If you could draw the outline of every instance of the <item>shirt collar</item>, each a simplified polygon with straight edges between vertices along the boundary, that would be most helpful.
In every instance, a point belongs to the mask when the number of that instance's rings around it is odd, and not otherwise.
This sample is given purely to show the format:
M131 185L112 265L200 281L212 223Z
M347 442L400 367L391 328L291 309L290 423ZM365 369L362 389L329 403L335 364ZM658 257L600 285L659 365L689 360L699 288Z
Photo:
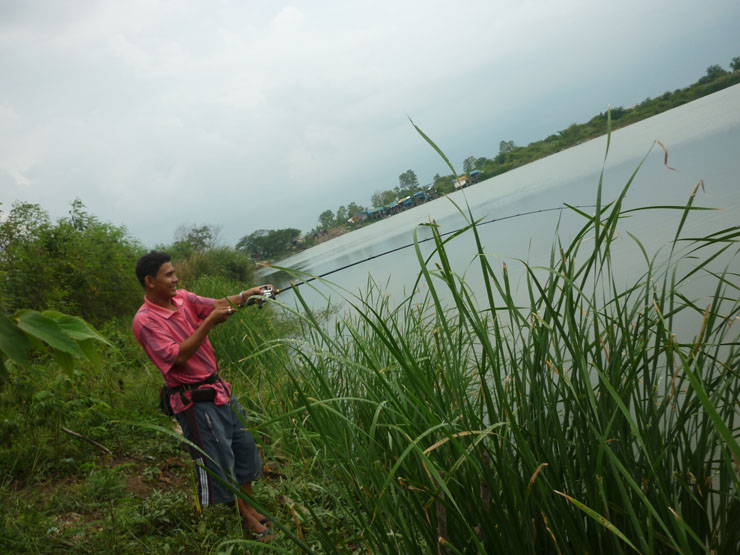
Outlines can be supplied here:
M167 319L171 317L179 311L182 305L182 300L179 296L179 289L178 291L178 295L172 299L173 304L175 305L178 310L174 311L169 310L154 303L145 296L145 305L150 309L159 315Z

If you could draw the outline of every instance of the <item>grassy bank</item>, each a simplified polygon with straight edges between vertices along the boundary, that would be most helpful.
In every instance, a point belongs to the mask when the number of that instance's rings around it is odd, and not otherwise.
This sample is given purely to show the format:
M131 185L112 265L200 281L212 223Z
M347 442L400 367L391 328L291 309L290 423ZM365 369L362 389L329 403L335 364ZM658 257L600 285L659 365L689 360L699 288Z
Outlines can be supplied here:
M738 229L708 230L705 237L683 237L684 221L696 217L693 193L680 209L675 239L661 259L644 252L642 276L623 288L609 254L613 242L633 240L624 229L623 199L633 179L608 206L597 193L595 214L581 214L583 227L570 244L554 243L550 261L539 268L523 263L528 305L515 301L507 267L490 261L472 223L458 240L471 240L484 289L474 291L447 261L446 242L434 227L436 254L428 260L417 250L420 272L415 291L400 306L392 306L381 288L370 286L362 297L347 295L350 310L337 319L305 305L296 309L274 302L268 309L243 311L211 334L224 371L247 411L248 423L265 452L266 472L257 489L256 501L281 532L269 548L284 551L403 553L449 552L554 553L589 552L618 553L730 553L740 551L740 460L738 399L740 395ZM226 509L197 513L185 450L155 407L159 376L144 359L123 323L102 330L114 343L101 373L81 367L71 378L45 360L24 372L16 370L0 396L0 419L5 427L2 465L10 470L2 485L2 546L12 551L214 552L260 548L242 537L236 516ZM213 297L233 290L231 284L210 278L188 286ZM685 286L698 276L712 283L701 300L687 295ZM62 431L62 426L110 448L111 453ZM680 322L694 327L690 337L674 334Z

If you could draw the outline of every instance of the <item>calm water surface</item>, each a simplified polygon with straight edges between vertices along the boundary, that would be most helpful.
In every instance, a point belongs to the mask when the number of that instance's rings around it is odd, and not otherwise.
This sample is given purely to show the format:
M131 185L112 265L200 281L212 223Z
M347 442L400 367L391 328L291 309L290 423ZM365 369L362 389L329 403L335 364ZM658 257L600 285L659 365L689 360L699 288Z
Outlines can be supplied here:
M610 149L605 162L606 137L598 138L449 195L461 208L469 205L475 218L485 220L556 207L594 204L603 164L603 203L616 199L642 159L646 158L629 191L625 206L684 205L701 179L707 192L699 191L694 205L715 207L720 210L691 213L681 235L696 236L740 224L740 84L612 133ZM413 242L415 229L419 238L429 237L428 230L418 225L435 220L443 233L463 227L466 222L449 199L440 198L320 245L283 260L278 265L317 275ZM505 263L524 303L526 291L522 279L522 259L533 265L547 264L556 232L565 245L580 228L584 219L566 210L512 218L478 227L484 247L495 268ZM392 300L403 301L419 273L419 263L412 247L345 269L326 278L337 286L330 288L316 281L300 287L302 295L315 307L326 307L325 294L341 304L341 296L365 291L369 278L385 287ZM638 214L621 223L620 235L611 252L619 270L617 278L625 284L634 282L645 270L644 260L628 232L638 237L650 254L665 252L667 243L673 238L681 215L678 211L661 210ZM450 242L447 253L457 271L484 297L472 234L468 233ZM260 279L269 280L279 287L287 285L291 278L273 270L262 270ZM702 290L702 280L695 281L690 292L696 298L709 292ZM727 257L717 264L730 264L733 271L740 272L740 260ZM673 171L664 166L664 151L653 142L658 138L668 150L668 164L678 171ZM296 300L290 290L280 295L279 300L290 305ZM422 244L423 253L431 252L432 242ZM420 137L420 149L428 147Z

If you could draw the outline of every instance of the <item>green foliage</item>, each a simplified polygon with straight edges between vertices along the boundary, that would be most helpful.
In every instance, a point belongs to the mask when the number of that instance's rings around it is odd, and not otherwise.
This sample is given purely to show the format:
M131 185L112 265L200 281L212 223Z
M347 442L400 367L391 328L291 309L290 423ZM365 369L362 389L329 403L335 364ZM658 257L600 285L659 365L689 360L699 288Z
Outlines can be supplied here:
M399 175L399 187L401 192L406 192L415 190L419 185L418 178L413 170L410 169L405 172Z
M238 283L244 284L252 281L255 264L246 253L233 248L221 246L193 253L188 257L183 259L173 258L178 276L186 285L204 276L220 276Z
M318 220L320 225L323 229L327 229L331 227L335 219L334 214L331 210L326 210L320 214Z
M478 159L474 156L470 156L463 161L463 172L467 174L477 168L477 163Z
M110 346L110 343L82 319L53 311L38 312L33 310L24 309L9 317L0 313L0 384L8 377L6 368L8 364L19 365L27 365L31 359L31 351L44 352L49 348L59 364L70 375L75 367L74 356L96 365L101 363L94 343L102 343Z
M170 246L166 248L167 252L175 259L182 260L187 259L196 254L211 250L217 247L219 230L216 226L208 225L196 226L198 225L180 225L175 233L175 242Z
M397 196L395 192L391 190L387 190L385 191L376 191L372 196L371 201L374 207L381 207L391 203L396 200Z
M512 152L518 148L513 141L507 141L501 140L499 146L499 154L504 154Z
M366 210L366 207L359 205L354 202L350 202L347 206L347 211L348 217L352 217Z
M727 74L727 71L720 66L715 64L708 67L706 71L706 75L699 80L699 83L707 83L715 80Z
M346 223L346 222L349 217L347 208L344 206L340 206L337 210L334 222L334 226L340 226Z
M290 251L293 242L300 236L300 230L293 228L285 228L287 229L269 230L258 230L248 235L241 238L236 245L236 249L244 254L262 259L270 259L278 257Z
M127 235L125 229L101 222L84 211L84 205L77 199L72 204L69 217L60 219L55 225L51 223L46 213L39 206L26 203L14 203L6 221L0 227L0 310L9 313L25 307L40 310L50 308L79 316L96 325L114 317L130 314L140 304L141 290L133 270L136 261L144 249Z
M732 71L739 71L740 69L740 57L734 57L731 62L730 66L731 66Z

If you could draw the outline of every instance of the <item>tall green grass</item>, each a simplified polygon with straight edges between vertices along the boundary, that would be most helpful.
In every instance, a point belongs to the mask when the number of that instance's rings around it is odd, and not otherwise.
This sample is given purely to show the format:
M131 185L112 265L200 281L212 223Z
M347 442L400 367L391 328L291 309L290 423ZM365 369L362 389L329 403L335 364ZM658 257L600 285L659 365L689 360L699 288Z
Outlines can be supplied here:
M346 295L349 311L341 318L319 318L297 290L298 307L282 306L300 324L289 337L268 341L263 326L244 317L229 333L241 338L261 337L246 350L223 336L217 349L246 364L243 374L259 386L260 396L249 399L251 426L259 431L270 456L280 456L314 478L310 484L283 483L285 490L311 513L310 519L278 518L278 527L307 539L302 548L325 552L429 553L433 552L572 553L740 552L740 452L738 427L740 386L737 252L740 227L717 230L695 239L681 235L685 223L695 209L693 193L681 211L668 257L652 256L633 238L645 258L642 276L625 288L611 260L611 248L629 211L621 205L637 171L615 200L604 205L599 184L594 215L577 212L584 225L568 245L555 241L548 264L536 268L522 261L528 306L515 296L507 267L491 262L471 216L464 235L473 242L483 290L473 291L468 277L458 276L448 257L445 239L434 225L435 256L425 256L417 244L420 274L413 292L398 306L392 306L382 288L371 282L362 297ZM698 276L711 284L705 300L690 299L685 286ZM676 336L679 323L696 326L694 337Z

